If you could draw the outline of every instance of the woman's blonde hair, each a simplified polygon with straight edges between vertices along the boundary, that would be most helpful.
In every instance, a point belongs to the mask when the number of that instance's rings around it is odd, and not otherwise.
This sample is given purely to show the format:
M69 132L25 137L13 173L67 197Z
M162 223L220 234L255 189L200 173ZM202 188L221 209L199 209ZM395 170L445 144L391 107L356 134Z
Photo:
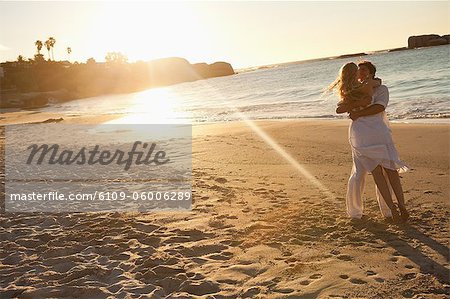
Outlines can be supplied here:
M357 75L358 67L355 63L349 62L344 65L340 68L339 75L333 83L328 86L327 91L331 91L336 88L340 99L345 101L354 99L358 96L355 93L356 89L362 85L358 81Z

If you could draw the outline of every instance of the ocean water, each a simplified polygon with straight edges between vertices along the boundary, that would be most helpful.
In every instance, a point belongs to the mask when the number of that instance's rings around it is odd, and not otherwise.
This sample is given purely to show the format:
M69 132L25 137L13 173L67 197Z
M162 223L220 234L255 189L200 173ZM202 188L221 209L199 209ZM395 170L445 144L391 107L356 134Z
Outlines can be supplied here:
M61 112L75 115L124 114L123 122L140 123L191 122L211 122L237 120L245 118L250 119L326 118L346 118L346 115L336 115L334 111L338 98L333 94L323 95L323 91L337 76L339 68L345 63L351 61L359 61L358 57L339 59L331 59L289 64L239 73L235 75L179 84L162 88L151 89L135 93L88 98L42 108L43 111ZM402 120L421 119L435 121L450 119L450 45L442 46L394 52L375 53L361 58L372 61L377 66L377 75L390 90L390 102L386 111L390 120Z

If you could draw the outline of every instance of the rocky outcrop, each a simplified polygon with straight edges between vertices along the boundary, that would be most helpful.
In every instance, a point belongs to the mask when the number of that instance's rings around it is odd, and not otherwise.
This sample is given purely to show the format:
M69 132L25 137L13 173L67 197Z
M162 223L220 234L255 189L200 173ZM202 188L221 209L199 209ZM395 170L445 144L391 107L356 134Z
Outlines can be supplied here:
M216 62L214 63L209 65L210 69L210 73L209 76L214 77L225 76L234 74L234 71L231 65L231 64L224 62Z
M443 35L442 38L446 39L447 43L449 43L450 45L450 35Z
M203 79L215 77L231 75L235 74L234 70L230 64L225 62L216 62L211 64L203 63L190 64L185 58L172 57L171 58L167 58L155 60L148 62L148 66L150 73L151 82L153 86L168 85L184 82L188 82Z
M193 69L199 77L203 78L207 78L224 76L231 75L235 74L234 70L231 65L231 64L224 62L216 62L211 64L201 63L194 64L192 65Z
M408 48L414 48L425 47L441 45L449 44L450 42L449 35L445 35L441 36L434 34L428 34L430 35L410 36L408 39Z
M209 65L206 63L196 63L192 65L192 67L196 74L201 78L207 78L209 73Z
M66 64L62 62L26 63L6 62L0 64L0 108L35 108L78 98L84 98L109 94L134 92L154 87L158 87L210 78L235 74L234 70L230 64L225 62L216 62L211 64L203 63L191 64L186 59L177 57L170 57L146 62L142 61L134 63L106 63Z
M170 57L149 61L147 64L151 86L163 86L175 84L183 82L194 81L196 79L192 71L191 65L186 59L177 57Z

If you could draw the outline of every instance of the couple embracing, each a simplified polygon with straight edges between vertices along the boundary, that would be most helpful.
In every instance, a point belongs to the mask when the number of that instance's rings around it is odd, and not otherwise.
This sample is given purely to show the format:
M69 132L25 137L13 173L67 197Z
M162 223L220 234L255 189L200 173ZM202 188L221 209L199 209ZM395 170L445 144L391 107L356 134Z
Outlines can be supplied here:
M382 214L386 219L391 219L395 222L404 222L408 220L409 214L405 206L403 191L399 175L409 169L407 165L400 160L392 138L390 126L385 112L389 99L389 92L387 87L381 84L381 80L375 77L376 69L370 61L363 61L356 64L352 62L342 66L336 80L329 86L329 90L336 89L340 99L336 111L338 113L348 113L352 121L349 128L349 142L352 150L353 166L348 183L346 199L347 213L351 218L360 219L363 214L363 203L362 198L365 180L368 172L372 173L376 186L376 196ZM394 193L398 204L398 210L393 201L392 193Z

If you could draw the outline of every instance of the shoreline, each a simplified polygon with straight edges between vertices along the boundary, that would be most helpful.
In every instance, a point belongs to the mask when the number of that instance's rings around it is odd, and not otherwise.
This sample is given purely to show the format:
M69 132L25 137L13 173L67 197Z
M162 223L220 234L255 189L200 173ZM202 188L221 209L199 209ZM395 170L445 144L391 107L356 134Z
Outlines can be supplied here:
M82 122L83 123L88 123L91 121L95 123L104 123L113 121L125 117L129 117L131 114L113 114L97 115L93 114L84 116L80 114L68 114L53 112L45 112L33 110L19 110L21 111L6 112L0 113L0 125L34 123L45 122L49 120L58 120L61 118L63 119L59 121L74 123ZM269 118L265 119L261 118L255 119L248 119L248 121L254 122L277 121L285 122L294 121L347 121L351 119L343 117L297 117L295 118ZM450 118L422 118L418 119L398 119L388 120L392 124L419 124L442 125L450 125ZM247 120L237 119L234 120L225 120L209 121L189 122L194 126L201 125L224 123L243 122Z

